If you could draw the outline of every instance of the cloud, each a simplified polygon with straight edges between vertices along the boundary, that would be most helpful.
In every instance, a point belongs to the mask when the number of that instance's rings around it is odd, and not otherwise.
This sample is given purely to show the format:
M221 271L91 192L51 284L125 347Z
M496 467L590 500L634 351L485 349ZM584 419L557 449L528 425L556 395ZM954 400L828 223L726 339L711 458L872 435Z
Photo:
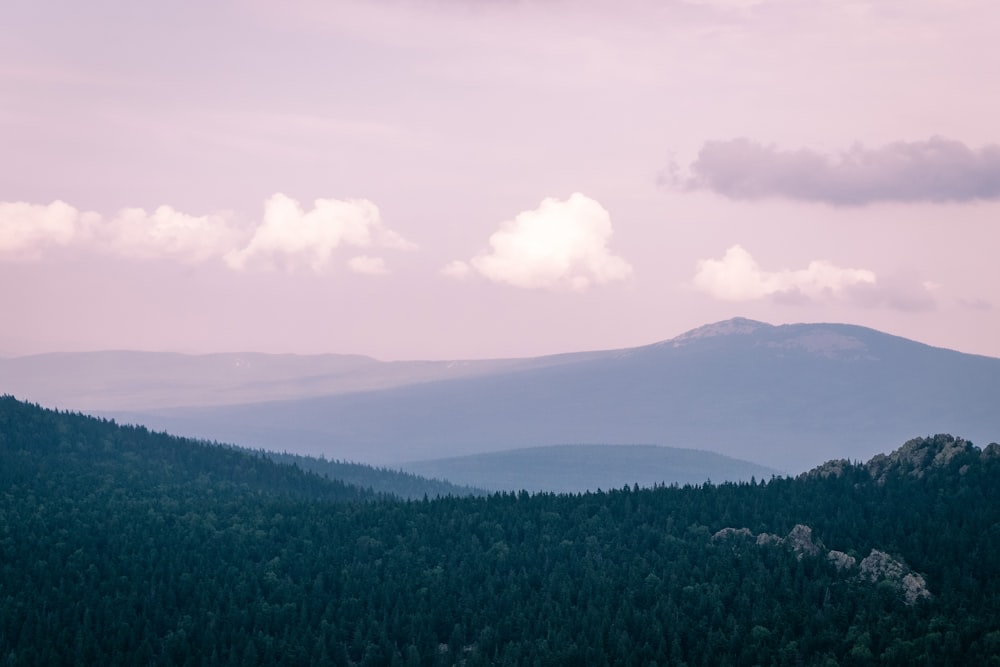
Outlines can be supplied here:
M939 291L941 286L929 281L921 281L911 271L880 277L876 284L859 284L848 287L845 291L846 298L859 306L871 308L885 308L906 312L925 312L933 310L938 306L934 293Z
M73 247L134 260L164 259L189 263L221 260L232 269L240 270L255 267L271 268L278 265L291 269L303 263L319 272L333 261L333 254L339 247L409 249L417 247L396 232L382 227L377 206L366 200L317 199L312 210L304 211L297 201L279 193L266 200L263 221L251 228L241 228L231 222L228 214L189 215L164 204L150 213L140 208L125 208L108 220L93 212L81 212L60 200L48 205L0 202L0 259L38 260L49 246ZM373 275L388 273L384 259L361 254L347 261L348 268L356 272Z
M47 205L40 205L21 202L0 202L0 257L7 257L17 259L37 259L45 246L65 246L75 242L87 234L87 227L93 219L93 214L81 213L75 208L59 200Z
M992 310L994 306L991 302L981 298L960 298L958 301L959 305L966 309L978 311L988 311Z
M805 269L770 271L763 270L748 252L738 244L728 249L722 259L704 259L698 261L693 283L696 288L717 299L732 301L747 301L765 298L775 298L782 301L821 300L845 295L847 290L858 286L875 285L877 276L870 270L838 267L828 261L812 261Z
M579 193L575 193L564 201L548 197L536 209L520 213L512 220L505 221L489 240L491 251L474 256L469 262L452 261L442 271L452 277L463 277L473 270L492 281L522 288L567 289L582 291L592 285L624 280L631 275L632 267L622 258L612 254L607 246L613 232L609 213L597 202Z
M220 214L197 217L179 212L168 206L161 206L151 214L140 208L124 209L108 221L95 212L81 212L60 200L48 205L38 205L23 203L0 203L0 255L13 255L29 259L39 259L47 246L83 246L110 254L133 259L150 259L167 257L182 261L203 261L229 250L237 238L237 233Z
M880 148L868 149L859 144L836 156L830 156L810 149L782 150L743 138L705 143L686 178L674 178L675 183L686 189L706 189L733 199L754 199L774 197L820 202L841 206L858 206L880 202L964 202L1000 198L1000 145L987 145L977 150L960 142L940 137L933 137L926 141L891 143Z
M251 265L274 267L280 265L290 269L302 262L318 272L331 263L334 250L342 246L365 248L376 246L403 249L415 247L398 234L382 227L378 208L369 200L316 199L311 210L305 211L296 200L279 193L266 200L264 217L250 241L244 248L227 253L224 258L230 268L243 269Z
M124 209L108 223L101 226L100 235L105 239L108 249L118 255L134 259L172 258L184 262L202 262L221 255L230 250L240 237L239 233L223 215L192 216L175 210L169 206L159 206L151 215L141 208Z
M913 273L900 273L879 277L871 270L856 268L843 268L825 260L812 261L804 269L769 271L762 269L749 252L738 244L728 249L721 259L704 259L697 262L695 275L692 282L695 288L719 300L732 301L748 301L768 299L781 304L792 305L837 300L865 308L885 308L905 312L923 312L934 310L938 304L935 295L942 287L934 282L920 280Z

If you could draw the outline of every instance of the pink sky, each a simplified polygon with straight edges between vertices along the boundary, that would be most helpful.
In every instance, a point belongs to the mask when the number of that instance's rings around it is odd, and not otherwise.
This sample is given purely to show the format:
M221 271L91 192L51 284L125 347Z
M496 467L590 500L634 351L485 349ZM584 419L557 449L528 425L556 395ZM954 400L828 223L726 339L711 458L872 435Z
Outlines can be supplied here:
M111 349L363 353L383 359L501 357L638 345L668 338L701 324L740 315L773 323L827 321L855 323L961 351L1000 356L1000 93L993 81L1000 68L1000 5L990 0L883 0L876 2L773 0L483 1L429 0L155 3L13 0L0 16L0 357L50 351Z

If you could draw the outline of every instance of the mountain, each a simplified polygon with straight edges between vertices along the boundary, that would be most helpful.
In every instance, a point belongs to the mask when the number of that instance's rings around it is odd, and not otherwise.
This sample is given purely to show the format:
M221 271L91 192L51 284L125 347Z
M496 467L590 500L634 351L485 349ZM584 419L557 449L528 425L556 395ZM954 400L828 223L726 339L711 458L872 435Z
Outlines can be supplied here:
M974 441L990 441L1000 435L1000 359L941 349L862 327L842 324L797 324L776 326L739 318L701 327L670 340L637 348L511 362L465 376L315 397L224 406L201 406L137 411L115 410L103 414L182 434L259 447L391 465L407 461L565 443L642 443L707 450L790 472L800 472L831 458L868 459L887 442L901 442L917 434L961 431Z
M569 493L613 489L629 486L651 487L666 484L700 484L710 481L749 481L753 478L763 480L779 474L778 470L704 451L646 445L557 445L413 462L401 464L402 469L426 478L446 479L454 483L495 491L519 491Z
M4 665L289 664L423 665L876 664L993 665L1000 650L1000 445L981 448L947 435L916 439L865 464L837 461L795 478L779 477L764 483L714 484L578 494L514 493L408 502L373 496L257 455L2 399L0 411L0 657Z

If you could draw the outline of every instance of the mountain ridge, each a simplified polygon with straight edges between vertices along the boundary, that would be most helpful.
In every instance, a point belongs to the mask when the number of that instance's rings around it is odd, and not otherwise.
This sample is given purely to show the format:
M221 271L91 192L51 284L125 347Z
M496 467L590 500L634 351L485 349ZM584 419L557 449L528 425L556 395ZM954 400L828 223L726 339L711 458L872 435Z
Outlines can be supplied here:
M830 458L865 458L877 452L880 442L905 440L914 433L967 432L975 440L993 440L1000 431L1000 418L993 397L1000 395L1000 359L967 355L850 324L755 326L748 333L681 338L682 345L653 345L589 355L566 363L508 368L498 372L354 393L223 407L206 407L113 414L182 433L263 446L392 465L417 458L438 458L568 442L643 443L708 450L791 472L806 470Z
M858 325L828 322L775 325L741 316L695 327L676 336L638 346L530 356L474 359L382 361L368 355L344 353L300 354L286 353L224 352L197 354L127 350L101 350L86 352L54 352L0 358L0 390L50 406L90 410L143 410L280 401L388 389L426 383L630 357L668 349L706 345L759 334L769 337L771 347L799 348L822 356L845 357L868 349L860 338L873 334L926 347L986 359L1000 359L938 347Z
M196 394L212 398L192 406L175 399L157 407L114 404L123 396L136 402L143 397L141 381L118 391L77 383L77 395L89 405L60 404L193 437L389 466L420 458L439 458L569 442L640 443L708 450L792 472L804 471L827 459L868 457L884 442L903 441L914 433L962 432L979 441L996 439L1000 421L993 397L1000 395L1000 359L939 348L857 325L832 323L771 325L742 317L702 326L669 339L644 346L525 359L454 362L381 362L362 358L350 369L310 383L286 378L293 391L276 397L259 388L231 394L215 377ZM58 373L31 377L39 391L74 384ZM0 364L0 379L9 380L8 365ZM43 403L36 394L22 393L23 397Z

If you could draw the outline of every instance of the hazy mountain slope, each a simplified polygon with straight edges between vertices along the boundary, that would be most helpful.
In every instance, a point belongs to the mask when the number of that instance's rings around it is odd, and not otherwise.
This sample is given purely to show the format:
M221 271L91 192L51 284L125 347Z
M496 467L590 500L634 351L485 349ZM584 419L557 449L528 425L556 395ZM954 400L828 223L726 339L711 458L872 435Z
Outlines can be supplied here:
M126 351L41 354L0 360L0 391L51 407L90 410L142 410L181 406L226 405L339 394L575 362L606 353L586 353L555 355L531 359L383 362L361 355L280 355L249 353L232 353L203 355Z
M637 484L643 488L663 484L698 484L706 482L741 481L768 479L781 471L705 451L644 445L555 445L400 464L402 469L425 477L446 479L452 482L494 491L516 491L520 490L573 493L620 488Z
M328 397L217 408L190 408L121 416L179 433L370 462L387 463L570 442L643 443L704 449L793 472L803 470L830 458L866 458L878 452L883 442L901 441L920 433L964 432L974 441L990 441L1000 435L1000 360L932 347L862 327L837 324L770 325L739 319L703 327L663 343L598 355L560 365Z

